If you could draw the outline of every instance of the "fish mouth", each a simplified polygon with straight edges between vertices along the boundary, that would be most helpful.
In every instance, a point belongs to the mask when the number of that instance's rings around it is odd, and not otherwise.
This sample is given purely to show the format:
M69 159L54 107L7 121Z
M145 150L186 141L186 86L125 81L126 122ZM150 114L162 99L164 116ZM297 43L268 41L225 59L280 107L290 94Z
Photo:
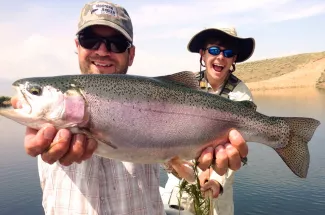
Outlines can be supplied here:
M25 113L26 114L31 114L32 110L32 107L27 98L25 93L23 93L24 88L23 86L19 87L20 86L16 87L15 87L17 94L17 99L18 97L16 104L15 103L14 108Z
M29 126L27 125L33 126L33 120L32 107L26 98L24 94L20 91L19 87L14 86L16 93L13 97L3 96L0 97L0 115L24 125Z
M0 108L1 112L15 112L15 113L19 112L19 114L24 114L22 115L30 114L32 111L32 107L28 101L27 97L26 97L19 86L14 86L15 92L16 90L16 95L12 97L8 96L0 96Z
M6 96L0 96L0 108L8 108L12 107L11 101L12 97Z

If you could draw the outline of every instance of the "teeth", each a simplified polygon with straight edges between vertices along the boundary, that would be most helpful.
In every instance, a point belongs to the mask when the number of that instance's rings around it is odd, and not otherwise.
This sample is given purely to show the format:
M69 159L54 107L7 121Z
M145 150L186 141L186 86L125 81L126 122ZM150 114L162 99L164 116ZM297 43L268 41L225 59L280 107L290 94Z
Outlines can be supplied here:
M213 65L215 66L224 67L224 65L214 64Z
M106 64L103 64L95 62L93 63L98 66L108 67L110 65Z

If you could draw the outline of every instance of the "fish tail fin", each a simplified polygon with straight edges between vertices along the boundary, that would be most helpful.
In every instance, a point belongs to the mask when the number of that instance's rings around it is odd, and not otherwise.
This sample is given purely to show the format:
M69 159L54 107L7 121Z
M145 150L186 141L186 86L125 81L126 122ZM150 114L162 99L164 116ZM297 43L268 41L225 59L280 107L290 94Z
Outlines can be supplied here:
M283 120L289 125L290 130L290 134L289 143L284 147L275 149L275 150L286 164L291 170L294 174L301 178L306 178L307 176L309 165L310 160L310 156L308 147L308 143L311 139L315 131L320 124L319 121L311 118L293 117L279 117Z

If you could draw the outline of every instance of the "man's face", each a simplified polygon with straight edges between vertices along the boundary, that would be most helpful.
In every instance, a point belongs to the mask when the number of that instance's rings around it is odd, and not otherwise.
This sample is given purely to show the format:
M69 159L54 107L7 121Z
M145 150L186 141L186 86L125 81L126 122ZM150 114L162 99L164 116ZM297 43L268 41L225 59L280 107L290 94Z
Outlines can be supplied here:
M83 48L80 44L77 38L75 41L77 47L78 53L78 57L81 73L86 74L111 74L115 73L118 74L126 74L128 67L132 65L135 53L135 47L133 46L122 53L115 53L106 49L105 43L102 42L99 47L95 50ZM117 38L115 37L121 35L119 32L112 28L105 26L101 26L99 25L90 27L91 29L91 36L88 35L88 38L94 37Z
M225 79L229 73L229 71L232 65L235 61L236 60L236 56L230 57L225 57L223 52L217 55L213 55L207 50L200 50L200 53L205 64L208 78L209 81L216 82L222 84ZM218 49L223 50L224 50L228 48L221 46L217 44L209 44L205 47L207 48L214 47L220 48Z

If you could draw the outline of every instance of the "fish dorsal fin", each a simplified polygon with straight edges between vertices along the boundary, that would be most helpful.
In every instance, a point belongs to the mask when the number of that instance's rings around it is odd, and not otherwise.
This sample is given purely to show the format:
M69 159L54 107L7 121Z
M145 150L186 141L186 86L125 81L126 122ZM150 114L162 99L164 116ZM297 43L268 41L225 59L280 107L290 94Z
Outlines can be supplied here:
M170 82L174 82L175 84L179 84L183 86L191 88L197 90L201 90L200 86L199 88L199 83L194 72L187 71L183 71L181 72L176 73L172 74L163 76L152 77L155 79L157 79L161 81Z
M237 102L246 107L251 108L255 110L256 110L257 107L255 103L251 101L245 100L243 101L237 101Z

